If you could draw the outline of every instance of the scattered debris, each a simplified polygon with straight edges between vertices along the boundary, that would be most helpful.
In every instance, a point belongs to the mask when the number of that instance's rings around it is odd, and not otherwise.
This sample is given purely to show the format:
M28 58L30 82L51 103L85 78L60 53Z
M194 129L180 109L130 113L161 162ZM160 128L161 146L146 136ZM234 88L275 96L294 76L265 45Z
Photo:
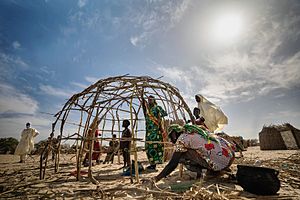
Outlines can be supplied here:
M69 174L75 174L76 167L74 163L75 158L74 155L61 154L61 163L64 167L56 174L51 173L43 180L39 180L39 175L38 156L33 156L33 160L29 158L25 164L17 163L18 158L13 155L0 155L6 159L1 159L0 180L0 194L1 198L19 199L20 198L37 199L41 198L50 199L76 198L93 199L97 198L110 199L198 199L222 200L231 199L255 199L260 196L244 191L231 174L225 173L218 176L213 176L207 175L204 179L196 180L190 177L188 171L184 171L181 179L179 175L178 169L165 179L155 184L151 181L147 183L131 184L129 177L121 176L122 170L119 169L122 164L102 164L94 166L95 177L99 182L98 186L90 183L86 173L87 169L85 167L82 172L82 181L76 181L76 177ZM277 195L264 196L264 199L298 199L300 192L300 151L295 150L281 151L260 151L258 147L249 147L243 158L236 159L231 168L233 175L236 174L237 164L254 165L256 160L260 160L261 166L274 168L279 171L279 178L281 182L281 187ZM149 180L159 172L152 173L143 172L140 176ZM147 160L144 152L138 152L143 165ZM51 160L48 164L49 170L53 170L54 164ZM160 172L164 165L158 167Z

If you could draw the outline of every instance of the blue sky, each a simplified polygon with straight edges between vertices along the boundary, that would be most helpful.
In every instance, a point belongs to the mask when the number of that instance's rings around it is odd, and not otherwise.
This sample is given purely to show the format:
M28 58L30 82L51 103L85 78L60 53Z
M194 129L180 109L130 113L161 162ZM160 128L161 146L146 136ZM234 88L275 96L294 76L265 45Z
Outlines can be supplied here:
M56 113L71 95L82 90L99 79L124 74L158 77L163 76L162 80L171 83L179 89L191 108L195 106L194 95L201 94L220 106L229 117L229 124L224 130L230 134L243 136L247 138L257 138L259 132L264 124L268 125L288 122L300 129L300 3L296 1L233 1L166 0L130 1L55 0L35 1L1 0L0 8L0 137L12 136L18 138L27 121L31 122L41 133L38 139L45 139L49 134L53 118L43 112Z

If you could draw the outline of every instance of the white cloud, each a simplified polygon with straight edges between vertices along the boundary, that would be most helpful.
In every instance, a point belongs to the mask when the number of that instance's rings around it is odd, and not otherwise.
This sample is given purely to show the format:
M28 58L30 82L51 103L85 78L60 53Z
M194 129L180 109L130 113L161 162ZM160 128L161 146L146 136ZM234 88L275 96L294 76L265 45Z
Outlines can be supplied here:
M184 0L186 1L181 1L179 5L174 7L172 10L172 6L169 12L170 14L170 19L172 26L173 26L180 21L186 11L186 10L188 7L190 3L190 0Z
M71 27L61 27L60 29L64 36L69 36L74 34L78 32L77 31L76 27L75 27L69 26Z
M265 55L256 55L252 57L245 56L232 53L223 57L218 57L212 58L207 62L209 67L208 69L200 66L195 66L186 68L180 67L156 67L155 69L167 79L175 84L180 86L181 91L193 95L199 93L211 98L215 98L227 102L232 100L243 101L248 101L254 98L258 95L265 95L274 90L282 88L291 88L300 84L300 68L298 67L300 64L300 52L281 63L276 64L269 60L269 64L264 66L264 65L258 61L263 58L257 58Z
M61 89L62 88L56 88L50 85L45 85L41 84L39 88L40 88L40 90L46 94L53 96L60 97L71 97L74 93L73 91Z
M40 68L41 71L48 76L54 77L55 75L55 71L50 69L49 67L45 66L44 66Z
M15 64L16 64L25 68L29 67L29 65L19 57L18 57L14 59Z
M110 40L123 31L128 31L129 28L131 34L128 39L133 46L144 47L153 36L165 33L180 22L188 7L190 0L176 1L169 0L167 1L151 1L138 4L132 2L128 3L122 2L114 2L113 5L117 5L123 9L121 16L113 14L113 7L101 8L97 8L92 12L87 12L83 9L77 10L71 10L69 14L69 20L70 24L65 28L61 28L61 31L66 35L73 34L75 29L73 25L81 25L85 29L91 30L94 32L100 33L102 38ZM87 5L87 0L79 0L77 4L81 8ZM108 30L104 27L108 24L110 24ZM105 34L109 32L109 35Z
M0 137L13 137L19 139L21 132L25 127L25 122L31 122L32 126L37 129L41 134L36 138L36 142L40 140L45 139L50 136L51 130L51 123L55 121L55 118L49 115L45 115L39 112L39 103L30 96L23 93L14 87L8 84L4 83L0 83ZM51 86L47 85L41 85L40 88L43 92L49 95L57 96L62 97L70 97L73 93L59 88L55 88ZM69 128L64 130L67 134L69 130L70 131L75 132ZM58 105L55 109L59 110L62 108Z
M165 33L175 26L181 20L189 5L190 0L185 0L177 2L173 1L152 1L148 2L147 9L134 9L131 13L129 19L135 28L139 30L134 36L130 37L130 42L135 46L144 47L150 38L154 35Z
M184 93L188 94L192 92L191 90L193 87L193 83L198 80L196 80L192 79L193 75L188 72L184 71L183 69L179 69L175 67L166 68L160 67L158 67L157 70L161 72L161 76L162 75L173 82L181 88L179 89L183 89L183 93Z
M130 41L132 45L137 46L137 45L139 41L139 37L132 37L131 36Z
M25 122L31 122L34 127L38 128L41 134L37 139L45 139L50 132L51 124L51 120L37 114L39 109L39 103L27 94L23 93L14 87L8 84L4 83L0 83L0 128L1 126L0 133L0 137L13 137L19 139L21 131L25 128Z
M20 49L21 45L18 41L14 41L12 44L13 48L16 49Z
M85 76L85 80L89 82L89 83L93 83L93 84L100 80L100 78L92 77L87 76L86 78Z
M51 122L55 120L49 118L45 118L45 117L40 115L34 114L35 115L14 116L10 117L0 118L0 124L1 128L0 133L0 137L13 137L19 140L21 132L25 127L25 123L29 122L33 125L31 126L35 128L40 132L40 134L36 139L35 141L37 142L40 140L48 138L51 132Z
M296 86L300 84L300 51L291 57L286 59L282 63L275 65L272 66L272 69L268 75L269 81L275 82L277 86L284 87L291 87Z
M289 118L287 119L292 118L299 118L300 116L300 112L295 111L297 110L292 111L288 110L283 110L285 111L271 112L269 113L263 117L266 120L272 120L270 121L277 119L277 120L279 119L283 120ZM286 122L281 122L284 123Z
M80 88L84 89L88 87L88 85L76 82L71 82L71 84Z
M130 39L131 44L134 46L142 48L145 47L145 43L146 44L149 37L152 33L148 32L144 32L136 36L132 36Z
M71 25L65 28L61 28L61 30L63 33L63 34L67 36L72 34L76 33L77 28L75 27L78 27L78 24L82 26L82 28L87 29L93 29L93 31L102 32L103 30L101 23L103 20L103 13L102 13L97 9L92 12L85 12L81 10L77 11L77 10L71 12L69 16L70 24Z
M80 88L85 89L91 85L91 84L95 84L97 82L102 79L108 78L108 76L101 77L97 77L88 76L84 77L85 81L89 82L87 83L71 82L71 84Z
M4 53L0 51L0 81L15 79L15 73L18 72L28 70L29 66L28 64L19 57ZM21 77L20 77L18 78L23 78Z
M0 113L6 113L4 112L15 113L34 114L38 109L38 102L32 98L28 95L23 93L12 86L4 83L0 83Z
M238 101L248 101L259 95L266 95L275 90L296 87L300 85L300 51L299 47L294 45L294 41L291 36L299 36L299 30L294 28L296 23L300 21L300 17L296 16L289 21L285 19L281 22L274 22L275 26L264 26L264 21L259 18L254 23L249 25L252 28L241 43L231 47L227 47L222 50L214 51L214 54L209 53L205 48L201 49L204 55L198 55L198 64L194 66L158 66L153 68L160 73L159 75L163 74L167 80L180 86L181 91L192 96L198 92L210 98L218 99L225 103L233 100Z
M88 0L78 0L78 4L77 2L78 7L82 8L83 7L88 3Z
M30 66L21 58L17 56L13 56L8 54L2 53L0 51L0 69L3 68L5 69L7 67L13 67L11 66L21 67L22 69L26 69Z

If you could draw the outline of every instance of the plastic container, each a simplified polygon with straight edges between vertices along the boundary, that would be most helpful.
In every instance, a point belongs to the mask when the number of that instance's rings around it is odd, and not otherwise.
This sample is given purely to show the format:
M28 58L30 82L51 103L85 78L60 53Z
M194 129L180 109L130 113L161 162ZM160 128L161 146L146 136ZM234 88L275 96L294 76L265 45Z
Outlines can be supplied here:
M239 184L244 190L254 194L261 195L273 195L277 193L279 191L280 187L280 181L278 177L279 172L277 170L270 168L253 166L243 165L238 165L237 168L238 168L237 175L237 180Z

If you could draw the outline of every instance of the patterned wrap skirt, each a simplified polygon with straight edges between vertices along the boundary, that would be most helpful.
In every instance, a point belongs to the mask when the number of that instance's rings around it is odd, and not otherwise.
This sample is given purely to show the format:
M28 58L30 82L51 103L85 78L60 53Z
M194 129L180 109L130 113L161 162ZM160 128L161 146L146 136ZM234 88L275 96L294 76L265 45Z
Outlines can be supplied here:
M186 133L181 134L177 140L175 145L176 147L175 151L180 152L185 152L189 149L193 149L196 150L199 156L205 159L208 164L210 169L214 171L219 171L224 169L230 166L234 159L234 151L230 143L224 139L218 136L211 134L209 138L215 138L211 140L204 136L197 133L188 133L184 132Z

